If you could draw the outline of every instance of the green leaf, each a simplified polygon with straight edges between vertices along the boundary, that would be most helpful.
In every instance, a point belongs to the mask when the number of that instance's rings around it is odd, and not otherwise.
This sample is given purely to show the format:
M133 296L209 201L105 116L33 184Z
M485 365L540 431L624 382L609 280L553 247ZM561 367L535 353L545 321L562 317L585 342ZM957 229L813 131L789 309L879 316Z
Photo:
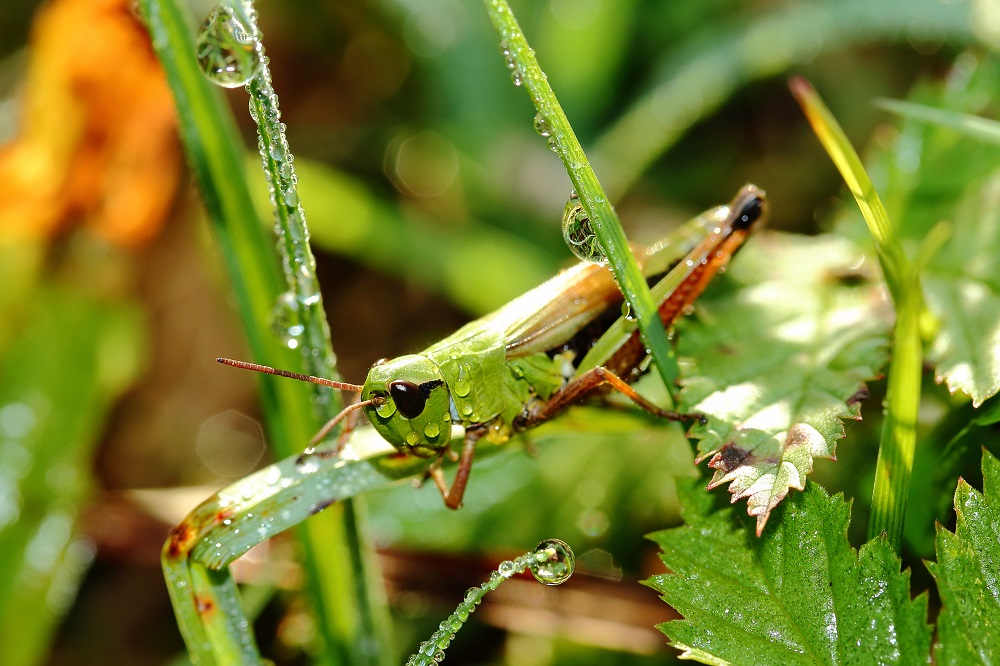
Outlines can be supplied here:
M741 285L701 300L696 315L679 325L679 355L686 360L682 409L707 415L707 424L695 426L689 435L697 440L701 460L712 456L709 465L717 470L710 486L728 483L735 499L747 497L749 514L757 517L757 532L762 530L772 509L786 496L790 488L802 489L815 457L834 458L835 441L844 436L843 418L859 419L859 401L867 395L864 382L877 376L886 361L886 348L891 316L879 287L858 277L859 252L845 240L828 237L805 238L771 234L752 239L745 252L736 258L730 273Z
M658 626L685 656L706 663L772 664L925 663L933 633L926 623L927 597L910 600L909 572L900 572L900 562L884 538L875 539L856 552L846 538L850 507L839 494L830 498L820 486L810 483L806 491L790 498L780 510L781 518L759 538L755 537L749 521L732 508L713 509L712 500L695 481L677 482L688 525L656 533L650 537L662 547L661 558L670 572L655 576L646 583L663 594L663 598L684 617Z
M983 451L983 493L978 492L960 479L955 495L957 522L954 534L939 526L937 532L936 547L938 562L926 564L937 582L943 608L938 621L938 643L935 650L936 661L941 664L991 664L1000 659L1000 579L1000 464L995 457Z

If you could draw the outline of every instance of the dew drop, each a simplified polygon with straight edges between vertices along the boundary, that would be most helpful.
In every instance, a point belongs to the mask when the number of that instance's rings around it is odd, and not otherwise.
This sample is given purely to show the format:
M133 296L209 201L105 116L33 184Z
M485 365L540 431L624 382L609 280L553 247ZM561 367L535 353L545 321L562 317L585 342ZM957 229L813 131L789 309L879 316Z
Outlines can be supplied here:
M419 443L420 439L419 435L414 431L410 430L405 437L407 444L413 446Z
M301 344L301 339L305 331L305 327L300 320L300 310L298 301L292 292L286 291L277 298L271 312L271 324L273 332L285 346L291 349L297 349Z
M425 436L432 439L437 437L440 433L440 427L435 423L430 423L425 426L424 431Z
M471 404L467 403L461 406L461 412L462 414L467 416L472 414L473 408Z
M551 136L551 130L547 120L543 114L537 113L534 118L533 122L533 126L536 132L541 136L547 138Z
M396 409L394 402L391 400L386 400L384 403L377 405L375 410L378 415L383 418L389 418L395 413Z
M513 83L516 87L520 87L523 83L523 74L518 70L516 69L511 72L511 79Z
M568 201L564 210L562 221L563 237L570 250L581 260L600 265L607 264L607 258L593 229L591 222L577 196L574 192Z
M456 395L460 397L464 397L468 396L471 390L471 382L466 378L461 376L456 379L453 386L453 390Z
M240 16L231 2L222 2L213 9L200 28L196 40L197 60L202 70L213 83L226 88L233 88L245 85L257 74L261 66L259 43L254 26L246 15Z
M540 543L533 552L533 562L531 566L531 572L538 581L547 585L558 585L568 580L575 570L575 556L569 545L559 539L550 539Z
M516 573L516 566L514 562L509 560L507 560L500 563L498 567L498 571L501 576L505 579L509 578Z

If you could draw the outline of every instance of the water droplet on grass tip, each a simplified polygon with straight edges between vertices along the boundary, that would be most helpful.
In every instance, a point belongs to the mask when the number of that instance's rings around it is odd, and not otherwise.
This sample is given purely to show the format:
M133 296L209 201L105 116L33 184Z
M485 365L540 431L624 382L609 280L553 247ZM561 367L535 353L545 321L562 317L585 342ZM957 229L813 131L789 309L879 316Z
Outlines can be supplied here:
M202 70L212 82L223 87L233 88L245 85L260 71L261 61L259 50L259 43L254 26L247 21L246 17L238 16L229 3L224 2L216 6L208 16L199 31L196 40L196 49L197 59Z
M581 260L601 265L607 264L607 258L593 229L591 222L578 197L574 193L568 201L564 210L562 222L563 236L568 248Z
M558 585L568 580L575 570L575 556L569 545L559 539L551 539L541 542L533 551L534 561L531 567L531 572L539 582L548 585Z

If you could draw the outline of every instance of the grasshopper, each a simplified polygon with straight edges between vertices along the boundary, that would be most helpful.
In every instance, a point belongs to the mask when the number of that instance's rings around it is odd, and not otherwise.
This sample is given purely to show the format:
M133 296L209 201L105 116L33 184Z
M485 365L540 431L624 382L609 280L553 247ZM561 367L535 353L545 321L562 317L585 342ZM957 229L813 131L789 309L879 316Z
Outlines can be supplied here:
M470 474L477 442L483 438L497 444L547 421L584 396L602 388L616 390L649 413L675 421L701 418L662 409L638 394L628 383L640 375L647 353L634 325L621 315L622 296L610 272L602 266L583 261L490 314L467 325L419 353L377 361L361 386L230 359L217 359L224 364L325 385L359 394L360 400L342 410L316 434L304 456L317 454L312 447L349 416L344 432L351 430L361 410L380 435L409 460L435 458L427 471L450 508L459 508ZM728 205L714 208L685 224L674 236L635 253L648 282L664 277L652 289L664 327L671 327L692 305L717 272L722 271L755 225L763 221L766 212L764 192L747 184ZM450 487L446 483L440 463L448 453L458 460L457 473ZM457 424L464 433L460 453L451 452L452 430Z

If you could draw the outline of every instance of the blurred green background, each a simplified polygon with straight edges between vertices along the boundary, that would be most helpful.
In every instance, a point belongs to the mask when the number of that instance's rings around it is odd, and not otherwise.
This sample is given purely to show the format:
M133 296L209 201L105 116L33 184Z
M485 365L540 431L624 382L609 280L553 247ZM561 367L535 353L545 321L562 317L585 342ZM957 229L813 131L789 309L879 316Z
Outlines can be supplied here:
M164 663L183 654L157 560L167 528L214 489L268 462L251 376L219 367L214 357L247 355L225 278L176 139L171 100L128 0L12 1L0 17L0 652L5 664ZM512 85L483 7L459 0L292 0L259 3L260 23L294 154L340 369L347 381L361 381L373 360L417 350L533 286L570 261L558 223L571 186L558 161L532 129L533 110L525 94ZM903 97L916 80L943 76L959 53L992 47L999 19L990 2L928 1L545 0L513 3L522 25L633 240L649 243L700 210L726 202L741 184L753 181L770 195L772 228L815 234L829 218L840 190L838 178L786 90L787 76L802 73L818 88L857 146L884 135L886 116L871 106L872 97ZM558 664L669 663L673 653L652 626L673 616L653 592L635 583L662 569L643 534L678 522L672 474L694 474L690 447L647 421L616 412L598 419L582 411L536 439L537 455L520 447L476 465L463 511L446 512L435 489L401 486L371 498L369 511L404 652L409 652L497 562L551 536L569 541L581 557L581 574L560 595L541 598L527 585L487 603L449 652L449 663ZM248 582L266 568L280 591L262 612L258 637L267 655L280 663L302 663L312 626L292 591L299 580L293 543L282 540L255 554L237 573ZM877 443L877 422L852 425L835 463L819 462L816 475L829 487L858 497L856 512L864 513ZM255 144L244 91L227 92L249 147ZM249 149L248 162L268 225L266 190ZM929 539L910 536L910 556L928 556ZM212 3L190 2L191 16L206 16ZM865 411L878 413L878 385Z

